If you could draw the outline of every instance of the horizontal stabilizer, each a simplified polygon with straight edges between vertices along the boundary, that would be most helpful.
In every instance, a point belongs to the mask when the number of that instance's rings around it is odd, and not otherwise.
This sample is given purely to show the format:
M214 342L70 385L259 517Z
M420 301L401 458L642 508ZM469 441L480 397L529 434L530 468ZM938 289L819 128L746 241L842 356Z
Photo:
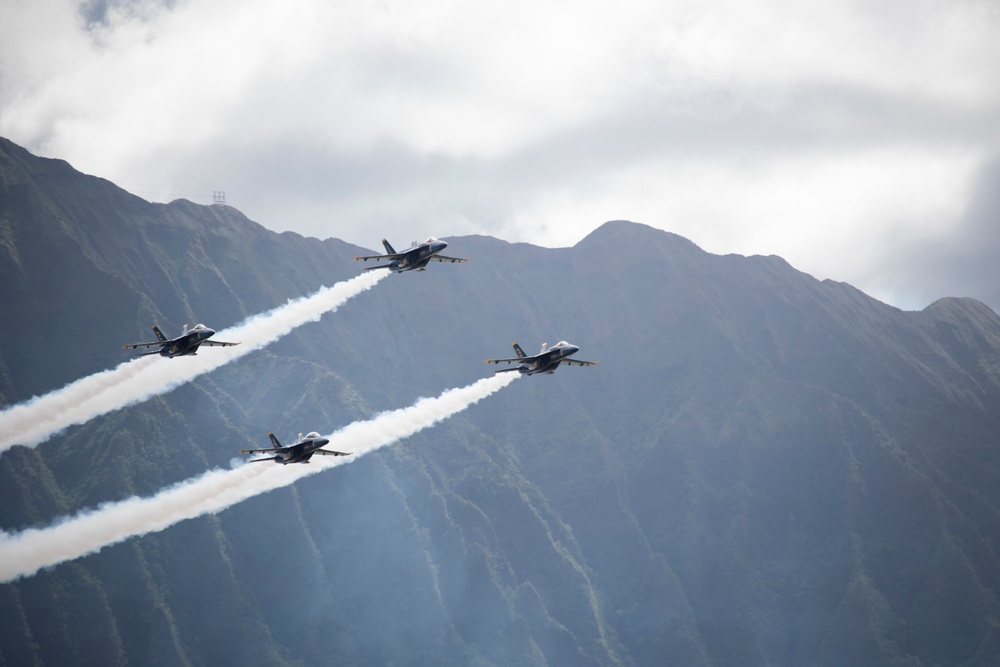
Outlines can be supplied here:
M146 352L134 354L132 358L137 358L146 356L155 355L160 355L160 350L156 350L154 351ZM124 346L127 347L136 347L134 346Z
M258 462L273 461L277 460L280 458L277 456L272 456L274 457L269 457L253 459L249 460L248 463Z

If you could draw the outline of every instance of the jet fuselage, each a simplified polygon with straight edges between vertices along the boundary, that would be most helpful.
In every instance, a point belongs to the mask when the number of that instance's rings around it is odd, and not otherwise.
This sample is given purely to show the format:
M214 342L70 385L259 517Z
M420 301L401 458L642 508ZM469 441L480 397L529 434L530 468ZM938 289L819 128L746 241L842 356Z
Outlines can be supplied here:
M214 330L203 325L199 325L181 336L163 345L159 353L162 356L172 358L178 356L192 355L196 354L201 343L215 334Z
M431 239L426 242L417 245L412 248L402 252L403 257L390 261L390 270L398 273L400 272L414 270L424 270L434 255L447 248L448 243L437 239Z
M330 439L319 437L303 441L291 446L289 451L276 454L274 458L275 462L280 464L301 463L307 463L313 455L316 450L329 443Z
M556 369L564 359L574 354L579 350L578 346L570 344L560 344L538 355L529 363L520 365L517 369L519 373L529 375L544 373L554 373Z

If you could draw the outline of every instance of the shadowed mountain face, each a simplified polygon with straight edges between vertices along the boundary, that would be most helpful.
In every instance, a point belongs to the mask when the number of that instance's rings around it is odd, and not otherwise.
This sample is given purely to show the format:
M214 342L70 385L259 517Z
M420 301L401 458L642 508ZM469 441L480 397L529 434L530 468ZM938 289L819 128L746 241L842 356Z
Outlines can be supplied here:
M456 417L393 446L287 488L0 586L0 665L229 665L370 664L541 665L992 665L1000 652L1000 317L976 300L944 299L919 312L899 312L842 283L816 281L775 257L715 256L676 236L633 223L612 221L572 248L546 249L481 237L451 238L448 253L473 261L388 277L370 291L270 346L165 395L69 429L36 449L16 447L0 456L0 529L18 531L106 501L149 493L230 461L242 447L265 447L268 430L289 441L300 431L324 432L488 375L487 357L509 356L515 339L530 353L564 338L601 365L522 379ZM360 272L356 246L270 232L228 207L148 203L59 161L39 159L0 139L0 406L16 403L123 361L122 343L145 339L154 320L170 335L197 321L219 329ZM448 231L415 227L415 238Z

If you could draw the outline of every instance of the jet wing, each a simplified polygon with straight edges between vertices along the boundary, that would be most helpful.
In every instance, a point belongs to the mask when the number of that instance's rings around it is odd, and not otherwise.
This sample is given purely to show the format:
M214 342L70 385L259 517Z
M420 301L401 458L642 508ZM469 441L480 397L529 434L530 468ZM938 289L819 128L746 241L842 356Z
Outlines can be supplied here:
M595 362L579 360L571 359L562 359L561 362L562 363L570 365L589 366L597 365L600 362Z
M332 456L344 456L351 455L353 452L341 452L319 448L320 449L313 450L312 454L316 454Z
M434 255L430 257L431 260L441 262L449 262L453 263L469 261L469 258L455 258L444 256L438 255Z
M121 347L124 349L133 349L141 347L162 347L169 342L155 341L157 342L148 342L132 344L126 344Z
M236 343L219 341L209 340L204 340L200 342L200 345L207 346L219 346L223 347L230 346L235 346L241 344L238 342Z
M507 363L529 363L537 359L538 355L530 356L514 358L496 359L488 359L483 362L487 364L494 363L492 364Z
M260 449L241 449L240 453L244 454L267 453L282 453L290 451L292 449L292 445L287 447L284 447Z
M156 355L160 355L160 350L154 350L152 351L139 353L132 355L132 360L147 356Z
M357 256L353 258L355 262L359 260L363 261L388 259L386 260L394 260L403 258L406 254L398 253L388 254L368 256Z

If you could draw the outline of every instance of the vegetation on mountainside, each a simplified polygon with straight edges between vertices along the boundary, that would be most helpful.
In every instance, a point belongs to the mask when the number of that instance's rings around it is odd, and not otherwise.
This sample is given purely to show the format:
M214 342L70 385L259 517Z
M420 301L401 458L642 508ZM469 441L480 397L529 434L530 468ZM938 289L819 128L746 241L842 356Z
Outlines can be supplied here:
M323 432L490 374L482 359L508 354L514 339L531 353L544 341L570 340L601 365L523 379L454 418L379 452L203 518L123 543L0 588L0 665L588 664L988 665L1000 658L1000 558L992 537L1000 532L1000 492L996 434L1000 432L1000 317L978 302L947 298L915 314L888 307L843 284L812 279L776 257L710 256L685 239L634 223L607 223L573 248L546 249L476 236L450 240L472 262L393 277L268 347L163 396L69 429L33 451L17 447L0 456L0 528L14 531L133 494L145 495L234 459L239 449L311 430ZM146 335L154 319L171 331L200 320L218 329L357 273L349 244L268 232L231 208L180 203L154 205L0 140L0 385L3 401L17 402L124 360L120 344Z

